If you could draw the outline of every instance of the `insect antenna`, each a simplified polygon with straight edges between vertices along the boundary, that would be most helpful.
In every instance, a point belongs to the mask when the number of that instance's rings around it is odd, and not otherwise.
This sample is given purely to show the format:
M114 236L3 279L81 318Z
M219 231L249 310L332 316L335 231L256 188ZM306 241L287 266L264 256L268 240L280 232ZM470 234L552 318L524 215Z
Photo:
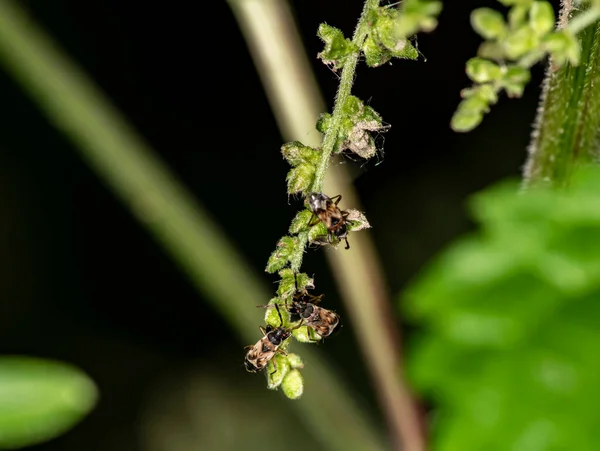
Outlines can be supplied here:
M304 318L301 318L300 321L300 323L296 326L288 330L292 331L298 329L304 325Z
M280 320L280 327L283 326L283 319L280 311L279 306L278 304L275 304L275 307L279 316Z

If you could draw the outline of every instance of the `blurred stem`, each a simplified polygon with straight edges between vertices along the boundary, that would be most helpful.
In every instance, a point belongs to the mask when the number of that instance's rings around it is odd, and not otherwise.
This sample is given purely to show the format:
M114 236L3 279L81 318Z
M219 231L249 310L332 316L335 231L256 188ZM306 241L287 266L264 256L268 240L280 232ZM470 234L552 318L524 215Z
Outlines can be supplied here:
M352 248L348 251L329 250L326 254L344 300L347 305L356 334L395 442L395 449L400 449L400 443L405 451L422 451L425 447L419 416L406 385L398 371L400 367L399 337L379 261L369 232L363 231L352 235ZM321 136L316 130L315 125L320 113L326 108L312 72L287 2L278 0L228 0L248 43L283 137L290 141L298 140L316 148L321 145ZM325 192L343 193L345 204L360 209L358 197L343 166L337 165L327 169L328 176L324 181Z
M263 315L254 308L258 299L270 299L270 295L259 282L253 271L231 245L207 213L178 182L162 162L133 130L122 116L81 70L60 51L59 47L15 4L8 0L0 0L0 62L36 103L50 122L62 131L76 145L76 149L112 191L128 206L132 213L150 232L187 274L194 285L248 343L257 341L256 325ZM381 439L336 375L310 348L302 352L306 367L303 373L310 390L306 390L301 400L289 403L300 412L300 417L323 444L324 449L377 451L385 449Z
M540 185L565 186L574 170L579 165L596 160L600 125L600 23L588 27L579 32L578 37L581 47L581 63L576 67L567 65L555 72L552 63L549 64L543 86L543 91L534 132L529 149L529 157L524 170L524 186L528 187ZM585 11L576 11L572 0L567 0L562 3L558 28L570 27Z

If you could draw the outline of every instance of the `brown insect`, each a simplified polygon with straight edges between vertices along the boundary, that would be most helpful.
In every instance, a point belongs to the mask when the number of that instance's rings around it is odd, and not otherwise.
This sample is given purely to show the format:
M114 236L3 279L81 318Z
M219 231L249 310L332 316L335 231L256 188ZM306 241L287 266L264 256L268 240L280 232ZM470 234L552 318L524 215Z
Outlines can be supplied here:
M328 231L327 237L329 244L334 244L334 236L339 240L345 240L346 244L345 250L350 248L347 238L348 231L347 228L347 219L349 212L340 209L337 205L341 200L342 196L338 195L331 198L322 193L310 193L307 198L308 205L313 214L308 224L309 228L315 225L320 221L324 223Z
M332 335L340 329L342 325L340 316L336 313L330 310L317 306L324 295L315 296L311 295L306 292L301 292L295 294L292 302L288 309L290 316L290 320L293 322L300 320L307 326L307 331L309 338L313 341L318 341L311 336L311 330L322 338L328 337Z
M292 330L302 327L302 323L292 329L283 327L283 321L281 313L277 304L275 304L281 322L279 327L274 328L273 326L267 325L266 329L261 326L259 328L264 336L254 345L247 346L245 349L249 349L246 355L244 363L247 371L255 373L264 369L277 353L287 355L287 353L280 348L283 342L291 336ZM277 372L277 364L273 359L274 371L270 373L272 375Z
M315 296L310 294L305 290L299 292L296 280L296 292L291 302L286 304L286 308L290 315L290 322L302 321L299 327L306 324L308 337L312 341L319 341L311 335L311 330L322 338L329 337L338 331L342 326L341 318L338 314L330 310L315 305L322 301L323 295ZM256 307L269 308L276 304L262 305Z

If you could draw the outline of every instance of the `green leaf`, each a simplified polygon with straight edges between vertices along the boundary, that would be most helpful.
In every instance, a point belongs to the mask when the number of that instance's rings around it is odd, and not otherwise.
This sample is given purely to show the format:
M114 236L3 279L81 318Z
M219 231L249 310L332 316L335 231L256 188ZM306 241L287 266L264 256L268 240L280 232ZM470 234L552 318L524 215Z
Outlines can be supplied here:
M478 89L475 94L463 100L459 106L459 109L462 109L466 111L477 112L487 112L489 103L487 99L480 95L480 91Z
M298 287L298 290L313 289L314 287L314 280L305 273L297 273L296 275L296 279Z
M270 389L277 389L282 383L285 377L290 371L290 364L286 356L280 354L276 354L271 360L268 364L266 368L267 380L267 387ZM274 362L276 362L276 369L274 363Z
M527 84L530 80L531 74L529 70L519 66L513 65L509 67L503 77L502 84L510 97L521 97Z
M281 278L281 280L289 280L293 282L294 278L294 271L290 268L285 268L278 273Z
M290 170L286 178L288 194L297 194L306 191L312 184L315 174L315 166L311 164L301 164Z
M286 277L281 279L277 292L278 296L284 301L288 301L289 298L294 295L295 291L295 283L293 277L289 278ZM288 268L286 268L280 272L285 271L292 271Z
M273 273L282 269L289 261L290 256L292 255L299 244L297 238L286 236L280 239L275 250L269 258L265 271L269 273Z
M546 1L535 1L531 7L529 15L530 26L537 34L541 36L546 34L553 30L555 25L555 20L554 11L551 4Z
M568 62L574 66L578 66L581 56L581 51L579 43L574 35L567 30L561 30L546 37L543 42L547 49L552 55L557 66L562 66Z
M463 90L462 94L464 98L459 105L451 121L451 126L454 131L461 132L467 132L475 128L482 120L484 115L489 109L489 104L494 103L497 99L494 89L488 85L480 85L473 89Z
M363 51L366 57L368 66L376 67L388 61L391 56L398 58L416 60L418 57L418 52L408 39L408 36L401 32L397 26L406 16L401 10L381 7L377 9L376 14L371 14L372 30L363 46ZM415 26L420 25L416 21Z
M294 167L301 165L301 164L316 165L320 156L320 152L312 147L306 146L296 140L295 142L288 142L282 146L281 151L285 159Z
M395 33L400 38L406 38L412 36L420 31L427 32L433 31L437 25L437 17L440 13L442 9L442 3L438 1L422 0L405 0L395 20ZM386 9L384 6L380 9Z
M471 97L475 96L481 99L487 104L495 104L498 100L496 87L495 87L490 84L486 84L484 85L480 85L475 88L472 92Z
M309 328L304 326L294 330L292 333L295 339L300 342L305 343L317 343L321 337L317 334L309 332Z
M319 27L317 35L325 42L325 49L317 56L326 64L332 65L336 69L342 68L348 56L359 50L350 40L345 38L341 30L323 23Z
M319 132L323 134L327 133L327 131L329 128L331 124L332 116L330 113L321 113L321 114L317 122L316 127Z
M343 110L344 118L339 129L335 153L347 150L356 154L362 158L367 159L371 158L377 154L377 148L370 132L385 132L390 126L384 126L381 116L371 107L363 103L359 98L349 95L343 106Z
M510 33L510 34L506 39L504 43L504 49L507 57L512 60L516 60L528 53L536 50L539 44L539 40L538 36L532 28L528 25L523 25L515 31Z
M325 237L327 237L328 232L326 226L321 222L310 228L308 235L308 239L309 243L320 241L320 238Z
M314 288L314 281L305 273L296 273L290 268L286 268L278 272L281 278L277 293L280 298L284 301L288 301L288 299L295 294L296 288L300 291Z
M281 304L281 300L276 297L269 301L268 305L272 307L266 309L264 318L266 324L276 328L281 326L285 326L289 325L288 316L285 308ZM282 323L276 308L275 309L275 304L279 304L279 310L282 316L283 320L283 325Z
M288 356L288 361L292 369L296 369L305 367L304 366L303 362L301 359L298 355L293 353L289 353Z
M596 357L600 343L600 172L600 168L595 166L574 171L568 188L558 189L546 186L519 193L517 183L502 183L477 195L470 204L481 229L454 243L425 268L404 293L404 311L420 331L408 348L408 376L414 387L434 405L433 437L432 450L503 450L507 448L534 450L566 449L593 450L597 447L597 401L600 397L600 360Z
M296 234L305 229L308 225L313 215L311 211L307 210L302 210L296 215L291 224L289 230L289 234Z
M348 224L347 230L350 232L355 232L366 229L371 228L370 224L363 213L357 210L353 209L347 209L346 211L348 214L347 218Z
M98 395L96 385L79 369L63 363L27 357L13 356L2 356L0 362L0 449L14 449L29 446L49 440L62 434L74 426L94 407Z
M466 68L466 72L470 79L478 83L484 83L499 80L502 76L502 71L499 66L491 61L481 58L471 58L467 63Z
M504 46L502 42L496 41L483 41L479 47L477 52L477 56L487 59L497 61L501 61L505 59Z
M459 132L467 132L472 130L478 126L482 122L484 114L480 111L475 111L461 108L459 104L459 107L452 117L451 122L451 127L454 131Z
M530 5L533 1L529 1L527 5L519 5L518 2L515 2L515 6L511 8L508 14L508 22L511 29L517 29L523 26L527 23L527 17L529 10Z

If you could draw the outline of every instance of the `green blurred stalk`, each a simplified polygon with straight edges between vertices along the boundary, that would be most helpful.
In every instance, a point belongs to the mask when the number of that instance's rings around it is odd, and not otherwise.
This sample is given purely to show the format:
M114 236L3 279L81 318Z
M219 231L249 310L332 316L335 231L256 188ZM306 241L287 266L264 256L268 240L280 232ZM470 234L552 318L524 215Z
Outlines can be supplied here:
M163 163L128 124L121 114L92 83L89 79L16 4L8 0L0 0L0 62L29 95L50 121L66 135L103 182L125 203L132 213L150 232L187 274L194 285L226 319L246 342L253 343L260 337L256 326L262 322L262 313L253 308L256 304L271 297L238 252L232 246L207 213L178 182ZM303 370L307 388L301 400L292 402L309 431L313 431L326 449L375 451L385 449L379 435L358 407L338 376L306 345L301 352L307 368ZM244 354L240 347L240 360Z
M600 119L600 22L581 30L578 36L581 47L581 63L576 67L567 65L555 72L550 62L546 76L535 128L529 150L529 157L524 170L524 187L547 185L560 187L567 185L571 175L578 165L596 161L599 141ZM559 29L568 25L571 15L577 18L583 11L576 12L573 1L564 1L559 20Z

